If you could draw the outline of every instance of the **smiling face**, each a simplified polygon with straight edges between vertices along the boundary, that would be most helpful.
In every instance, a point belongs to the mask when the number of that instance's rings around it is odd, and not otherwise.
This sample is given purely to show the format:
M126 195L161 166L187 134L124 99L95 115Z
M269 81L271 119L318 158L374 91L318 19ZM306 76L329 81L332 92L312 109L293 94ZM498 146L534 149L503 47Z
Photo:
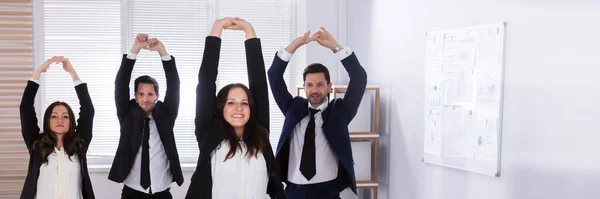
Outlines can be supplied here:
M316 107L324 103L327 99L327 94L331 88L332 84L327 82L326 77L325 79L325 74L321 72L322 73L310 73L305 75L304 89L306 93L305 93L310 102L312 106Z
M50 129L55 135L63 135L69 132L71 124L70 125L72 115L70 115L68 110L65 106L61 105L58 105L53 108L49 121Z
M236 87L230 89L227 96L223 109L223 116L226 121L237 131L235 132L241 132L246 124L249 120L250 116L250 103L248 99L248 96L243 88Z

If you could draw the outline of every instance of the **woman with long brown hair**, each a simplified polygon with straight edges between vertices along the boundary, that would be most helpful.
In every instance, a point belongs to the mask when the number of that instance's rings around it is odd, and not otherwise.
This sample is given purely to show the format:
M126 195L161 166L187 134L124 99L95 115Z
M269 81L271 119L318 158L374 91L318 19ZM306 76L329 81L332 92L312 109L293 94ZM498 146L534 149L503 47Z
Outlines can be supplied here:
M198 79L196 108L195 133L199 144L200 154L196 169L191 179L190 185L186 198L191 199L210 199L251 198L255 199L272 197L281 199L285 197L281 182L276 174L274 156L268 137L269 120L268 93L266 78L265 65L260 42L251 24L240 18L223 18L215 21L210 34L206 39L203 59L201 64ZM221 89L216 96L216 82L220 53L222 29L244 30L246 37L245 45L249 87L239 83L229 84Z
M55 57L47 60L38 67L31 80L27 82L20 106L21 129L24 140L30 155L28 172L21 195L21 199L47 198L62 199L95 199L87 168L86 153L92 137L92 125L95 111L88 91L87 84L82 82L67 57ZM71 75L80 104L79 118L76 124L74 112L67 103L58 101L49 105L44 114L42 132L39 128L34 106L35 97L39 86L39 76L46 71L52 63L60 63L65 71Z

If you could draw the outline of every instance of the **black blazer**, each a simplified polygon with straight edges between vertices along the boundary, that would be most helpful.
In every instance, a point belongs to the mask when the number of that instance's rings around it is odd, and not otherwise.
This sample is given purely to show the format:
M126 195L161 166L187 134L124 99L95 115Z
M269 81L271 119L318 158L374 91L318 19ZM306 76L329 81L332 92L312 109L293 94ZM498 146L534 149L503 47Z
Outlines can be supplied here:
M340 191L348 187L356 194L356 184L352 152L349 135L348 125L356 114L366 88L367 80L367 75L364 69L360 64L355 54L353 53L341 61L343 65L348 73L350 80L348 87L343 99L337 98L330 101L327 108L322 114L324 122L322 128L326 138L331 148L339 160L339 165L337 181L339 186ZM275 54L274 61L268 72L271 89L275 100L285 117L281 135L278 143L276 156L277 170L282 177L283 181L287 181L288 165L289 161L290 139L294 129L298 123L308 114L308 99L298 96L294 97L290 94L284 81L283 76L288 63L282 60Z
M120 125L120 137L118 146L109 175L108 179L119 183L123 182L130 172L141 143L146 113L141 109L134 99L130 99L130 90L129 85L135 61L127 58L123 55L122 62L115 81L115 99L117 114ZM165 70L167 88L164 101L158 101L156 104L152 114L156 122L157 129L167 157L170 164L170 170L174 180L180 187L183 182L183 177L175 141L173 130L179 107L180 97L180 81L175 63L175 58L172 56L170 61L162 61L164 72Z
M199 144L200 154L197 164L196 170L191 179L191 183L186 198L191 199L210 199L212 195L211 158L211 154L215 149L225 138L220 132L220 127L224 121L216 116L216 86L215 82L217 77L219 59L220 55L221 39L213 36L208 36L206 39L203 59L198 76L199 82L196 91L197 100L196 105L195 133ZM269 125L268 90L266 79L265 69L260 40L256 38L245 40L247 68L249 80L249 87L253 95L255 102L255 108L251 114L255 115L258 120L258 123L268 129ZM281 181L275 171L275 165L273 151L267 138L266 142L266 150L262 152L266 162L269 179L268 186L266 192L272 198L276 198L280 199L285 197Z
M34 106L34 101L39 85L29 80L24 91L20 106L20 114L22 134L30 155L27 175L21 195L20 199L34 199L37 193L37 183L40 172L41 160L41 152L39 144L35 143L44 136L40 132ZM92 186L88 172L86 155L88 147L92 138L93 120L95 112L88 90L87 84L83 83L75 87L76 92L79 99L80 107L79 118L77 121L77 125L75 130L84 141L84 144L77 153L79 159L82 179L82 195L84 199L95 199Z

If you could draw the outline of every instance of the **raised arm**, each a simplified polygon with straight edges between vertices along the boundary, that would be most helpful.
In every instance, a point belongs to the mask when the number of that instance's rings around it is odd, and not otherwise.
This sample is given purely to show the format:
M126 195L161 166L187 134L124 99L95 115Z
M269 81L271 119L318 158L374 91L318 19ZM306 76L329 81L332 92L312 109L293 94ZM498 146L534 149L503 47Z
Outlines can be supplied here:
M227 26L231 26L231 22L226 19L220 19L215 21L210 35L205 38L205 46L202 61L198 75L198 84L196 90L196 111L195 124L196 128L195 132L198 142L200 142L204 136L203 133L206 133L206 129L213 121L215 116L216 96L216 81L220 56L221 40L221 35L223 27Z
M93 135L92 131L93 127L93 121L95 110L90 96L88 91L87 84L82 82L77 74L75 70L72 66L68 58L63 58L61 57L60 61L63 65L63 69L71 75L72 79L75 84L75 89L79 100L80 106L79 119L78 117L76 130L84 141L85 149L88 149L90 143L92 139Z
M35 81L39 81L40 73L46 72L52 62L57 62L52 59L48 59L42 64L38 67L32 77L32 80L28 81L24 91L23 95L19 109L20 111L21 129L23 138L28 149L31 154L33 147L33 143L38 139L40 135L40 131L34 105L36 93L40 85Z
M343 99L344 110L346 110L347 121L349 122L353 119L356 114L359 107L361 101L365 92L367 81L367 76L366 72L359 62L355 54L353 52L351 55L341 61L344 67L348 73L350 80L348 84L348 87Z
M246 36L245 47L249 88L251 90L256 108L253 110L252 114L255 115L261 125L267 129L269 129L270 124L269 115L268 88L264 61L260 39L257 38L253 26L248 22L242 19L236 18L231 19L231 20L236 28L244 31Z
M134 57L130 57L126 54L123 54L121 65L117 73L115 80L115 93L114 95L117 113L119 121L123 120L128 112L128 104L130 100L130 90L129 85L133 68L136 61ZM134 54L137 55L143 47L148 45L148 34L138 34L130 51L130 54Z
M120 121L124 119L127 113L128 109L128 105L130 98L130 93L129 95L130 90L129 85L134 64L135 64L135 60L128 59L125 54L123 55L121 65L117 73L115 80L115 91L114 95L117 114Z
M310 37L310 30L301 36L295 39L284 49L279 51L275 56L272 64L268 71L268 77L272 93L277 104L284 115L286 113L293 100L293 96L289 92L283 77L287 66L290 60L292 54L300 47L316 39L316 34Z
M143 48L152 51L157 51L161 57L162 63L166 78L167 90L164 98L164 102L166 105L169 112L173 117L171 118L175 119L177 117L179 108L180 100L180 80L176 66L174 57L173 57L168 54L164 45L159 39L155 38L149 38L148 41L148 46Z
M355 54L348 50L349 49L344 49L340 46L331 33L328 32L325 28L321 27L318 38L315 40L320 44L325 47L330 49L340 57L344 57L341 61L344 67L348 73L350 79L347 90L344 96L342 105L345 107L342 109L346 111L347 121L349 122L353 119L356 114L361 101L365 91L367 82L367 76L366 72L359 62Z

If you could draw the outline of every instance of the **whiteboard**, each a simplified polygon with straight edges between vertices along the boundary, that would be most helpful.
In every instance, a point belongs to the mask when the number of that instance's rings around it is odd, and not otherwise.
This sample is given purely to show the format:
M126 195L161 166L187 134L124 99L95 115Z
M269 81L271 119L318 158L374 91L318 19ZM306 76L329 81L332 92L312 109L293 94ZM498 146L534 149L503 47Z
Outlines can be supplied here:
M485 25L428 32L426 36L425 76L425 106L423 162L494 176L500 176L500 164L502 109L504 65L505 22Z

